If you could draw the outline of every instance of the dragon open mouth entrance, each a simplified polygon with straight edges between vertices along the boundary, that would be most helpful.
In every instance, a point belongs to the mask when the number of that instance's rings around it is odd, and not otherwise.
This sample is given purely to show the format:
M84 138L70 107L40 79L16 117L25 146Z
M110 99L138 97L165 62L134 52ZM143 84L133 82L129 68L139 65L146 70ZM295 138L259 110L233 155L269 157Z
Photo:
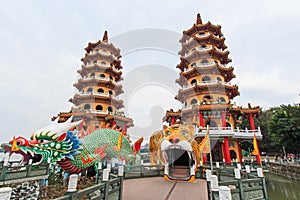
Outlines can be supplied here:
M175 148L171 148L167 150L164 152L165 160L168 164L168 167L167 174L171 179L182 180L186 180L190 179L191 175L191 168L194 164L193 153L182 149Z

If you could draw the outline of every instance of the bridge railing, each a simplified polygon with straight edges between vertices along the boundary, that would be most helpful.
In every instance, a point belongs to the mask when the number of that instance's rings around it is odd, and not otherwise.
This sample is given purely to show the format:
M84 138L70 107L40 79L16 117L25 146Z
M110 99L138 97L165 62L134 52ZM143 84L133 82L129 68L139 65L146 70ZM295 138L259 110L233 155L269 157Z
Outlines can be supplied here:
M214 170L213 174L217 175L218 179L218 186L226 186L230 188L230 192L232 197L232 199L242 200L247 199L268 199L267 188L266 181L264 177L260 177L255 173L246 173L244 169L241 169L240 174L241 172L241 176L240 178L236 178L235 176L234 169L227 168L223 168L223 169L218 168ZM208 187L208 189L211 193L212 199L217 200L219 199L219 191L215 190L214 191L211 187L212 183L209 181L207 181Z
M44 164L37 165L13 166L6 166L0 165L0 185L8 184L12 183L21 182L19 181L33 180L44 179L48 177L49 168L49 164L48 163L44 163Z

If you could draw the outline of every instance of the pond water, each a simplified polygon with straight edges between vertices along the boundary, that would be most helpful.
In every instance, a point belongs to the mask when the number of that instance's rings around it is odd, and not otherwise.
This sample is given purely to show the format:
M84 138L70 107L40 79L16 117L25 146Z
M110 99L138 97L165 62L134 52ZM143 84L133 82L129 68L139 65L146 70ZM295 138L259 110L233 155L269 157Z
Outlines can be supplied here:
M300 181L293 180L283 177L268 173L266 173L268 188L268 195L270 200L300 200Z

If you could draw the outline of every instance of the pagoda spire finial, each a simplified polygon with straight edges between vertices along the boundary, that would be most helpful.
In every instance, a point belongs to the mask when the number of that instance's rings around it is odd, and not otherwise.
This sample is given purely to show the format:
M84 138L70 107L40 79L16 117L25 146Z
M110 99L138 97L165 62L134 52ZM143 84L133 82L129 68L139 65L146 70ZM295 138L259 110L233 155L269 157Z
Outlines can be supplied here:
M200 24L202 24L202 20L199 12L197 15L197 22L196 20L197 25Z
M108 34L107 30L105 30L102 41L104 42L108 42Z

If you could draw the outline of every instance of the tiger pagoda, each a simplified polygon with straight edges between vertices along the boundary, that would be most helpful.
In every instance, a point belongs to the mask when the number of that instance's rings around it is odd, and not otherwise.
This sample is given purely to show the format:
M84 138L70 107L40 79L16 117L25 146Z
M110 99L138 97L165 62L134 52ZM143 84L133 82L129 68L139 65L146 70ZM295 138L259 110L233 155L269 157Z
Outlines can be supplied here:
M254 118L258 116L261 110L260 106L252 107L249 103L247 108L239 107L232 103L233 98L240 94L238 90L238 86L231 84L231 80L236 77L233 72L234 68L228 66L231 61L228 49L225 43L225 38L221 31L221 26L212 24L211 22L203 23L200 14L198 14L196 22L192 27L187 30L183 31L183 35L180 40L181 48L179 52L180 58L180 63L176 66L180 70L179 77L176 81L181 87L178 92L176 99L182 103L182 107L179 111L168 110L162 120L172 125L180 121L180 123L197 126L198 130L195 136L198 143L202 141L206 132L207 126L211 127L209 133L211 142L212 154L212 160L230 162L234 160L242 162L242 155L240 146L242 141L249 140L253 140L254 132L258 139L262 140L261 129L255 127ZM249 119L250 130L240 130L239 125L244 119ZM206 153L202 158L203 162L208 160Z
M85 49L86 53L85 55L81 60L83 63L80 69L77 71L80 76L79 80L73 85L77 90L76 94L69 101L74 104L70 112L62 112L51 119L54 120L59 117L58 122L65 122L69 117L73 116L73 121L78 121L83 119L82 127L85 131L90 132L98 128L102 125L110 124L110 126L115 126L125 134L127 133L127 128L133 126L133 120L125 116L124 112L119 110L124 107L123 102L118 96L123 92L122 87L119 83L122 79L122 73L121 71L122 67L120 59L121 58L120 49L115 47L114 45L108 42L108 33L105 31L102 39L94 43L89 43Z

